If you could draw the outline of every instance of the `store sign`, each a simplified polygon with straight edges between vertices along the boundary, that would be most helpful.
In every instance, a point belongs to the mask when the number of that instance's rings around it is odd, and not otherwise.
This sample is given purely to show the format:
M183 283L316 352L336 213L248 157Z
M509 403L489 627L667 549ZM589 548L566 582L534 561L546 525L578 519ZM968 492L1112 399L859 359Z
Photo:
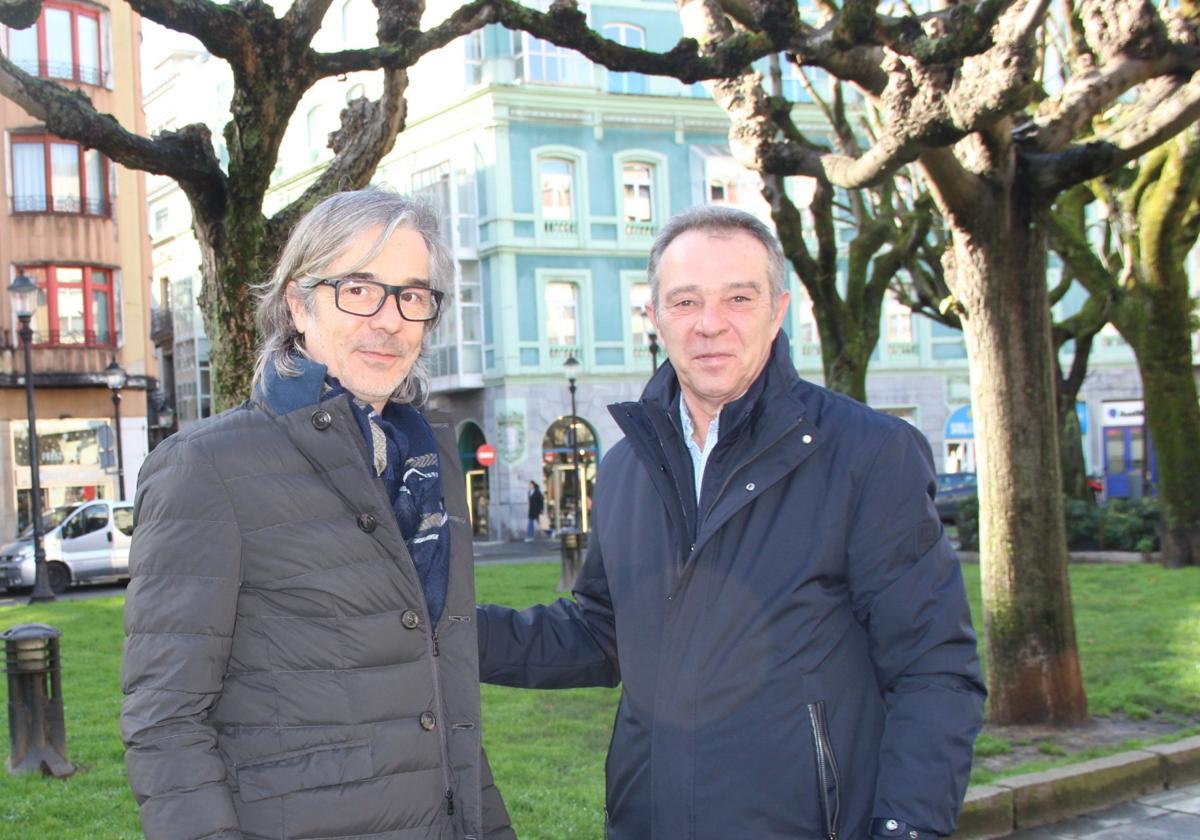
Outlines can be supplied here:
M1107 402L1103 403L1103 426L1108 427L1118 427L1141 426L1145 424L1143 401L1139 400L1127 400Z

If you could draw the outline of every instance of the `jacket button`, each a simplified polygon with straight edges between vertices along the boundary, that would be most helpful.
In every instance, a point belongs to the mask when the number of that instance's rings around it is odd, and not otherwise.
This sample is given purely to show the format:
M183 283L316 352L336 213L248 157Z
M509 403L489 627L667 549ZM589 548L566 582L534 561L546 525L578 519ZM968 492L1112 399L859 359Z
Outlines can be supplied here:
M751 482L745 485L745 490L749 492L753 492L756 487L755 483Z
M377 522L375 516L365 513L357 517L356 523L360 530L366 533L371 533L376 528Z
M803 444L811 444L813 437L809 434L804 434L801 439Z
M401 624L407 629L414 629L420 625L420 616L413 610L409 609L404 611L401 616Z
M330 413L323 409L317 409L311 416L312 425L318 430L322 431L330 427L332 423L332 417Z
M431 731L435 729L436 725L436 717L432 711L426 711L421 713L419 718L420 726L427 731Z

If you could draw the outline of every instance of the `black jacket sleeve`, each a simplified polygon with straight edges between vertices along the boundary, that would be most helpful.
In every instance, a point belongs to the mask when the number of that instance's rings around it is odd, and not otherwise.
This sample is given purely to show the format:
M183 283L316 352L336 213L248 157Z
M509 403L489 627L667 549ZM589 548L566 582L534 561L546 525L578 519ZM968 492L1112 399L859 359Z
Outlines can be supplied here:
M591 686L613 686L620 682L613 614L599 541L593 540L573 592L575 600L563 598L551 604L538 605L519 611L497 605L477 606L480 672L481 682L527 688L561 688Z
M888 711L879 758L874 817L896 819L943 836L953 832L969 778L974 740L981 726L985 693L971 617L959 562L943 531L933 502L935 477L927 441L906 424L899 424L883 443L865 474L850 531L848 553L853 609L869 634L870 654Z

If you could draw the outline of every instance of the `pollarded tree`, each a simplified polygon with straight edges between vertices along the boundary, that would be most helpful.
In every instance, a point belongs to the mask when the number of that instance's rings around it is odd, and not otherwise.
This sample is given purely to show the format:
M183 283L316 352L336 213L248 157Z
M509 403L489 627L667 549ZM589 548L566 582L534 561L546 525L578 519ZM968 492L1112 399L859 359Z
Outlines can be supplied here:
M922 15L889 16L870 0L820 3L822 18L806 22L792 0L678 0L686 32L710 50L745 32L766 34L804 66L819 67L857 86L876 104L883 118L879 137L859 154L826 152L793 140L786 109L772 108L755 73L715 83L714 95L731 117L731 146L744 165L774 175L809 175L849 189L881 182L909 163L918 162L951 235L942 263L960 313L967 345L981 473L981 545L991 716L996 722L1077 722L1087 716L1070 600L1062 506L1053 349L1046 278L1045 218L1056 196L1073 185L1114 170L1161 144L1200 116L1200 54L1191 9L1158 9L1143 0L1088 0L1066 7L1088 49L1079 55L1063 85L1033 108L1041 59L1038 35L1047 18L1048 0L982 0L943 7ZM1093 118L1132 90L1138 93L1132 120L1093 131Z
M689 80L735 71L772 51L769 37L745 34L702 58L689 41L663 56L628 48L598 36L572 3L555 3L548 13L537 12L511 0L477 0L459 7L442 23L422 31L425 0L372 0L378 11L376 47L321 52L312 45L333 0L296 0L280 15L264 0L126 0L140 16L198 39L212 55L230 64L233 80L231 118L224 131L228 157L227 171L220 166L208 127L191 125L152 137L140 136L97 110L83 91L29 74L0 54L0 93L24 109L50 132L97 150L123 166L174 178L188 198L202 257L201 305L211 346L214 401L222 409L248 396L256 344L250 285L266 278L293 223L323 197L336 190L364 187L404 126L407 71L425 54L493 21L575 48L615 69L668 73ZM355 99L342 111L340 128L329 137L334 158L322 174L300 197L268 218L262 207L286 129L303 95L321 79L358 71L378 71L384 76L379 100ZM34 24L40 12L41 0L0 0L0 22L19 29Z
M1142 378L1147 424L1157 451L1160 475L1159 494L1163 507L1163 558L1168 566L1200 565L1200 496L1194 490L1200 474L1200 406L1192 367L1191 336L1195 328L1195 301L1190 297L1187 257L1200 235L1200 128L1193 126L1143 157L1133 171L1075 188L1060 199L1051 218L1051 241L1056 251L1072 267L1093 296L1110 300L1111 320L1134 351ZM1086 208L1098 204L1105 209L1099 215L1100 234L1088 237Z

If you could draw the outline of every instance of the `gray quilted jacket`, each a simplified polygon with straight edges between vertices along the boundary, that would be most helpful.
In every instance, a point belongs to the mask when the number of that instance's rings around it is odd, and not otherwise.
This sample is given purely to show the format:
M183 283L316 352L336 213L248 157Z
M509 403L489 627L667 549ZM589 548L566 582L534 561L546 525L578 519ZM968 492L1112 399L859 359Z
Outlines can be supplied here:
M422 588L380 480L368 473L365 443L344 397L318 403L325 368L314 366L298 379L271 378L250 402L171 437L148 457L140 476L125 619L122 728L129 776L148 839L181 840L204 838L370 838L376 840L515 838L482 751L471 536L452 428L444 417L426 414L438 440L452 538L448 600L437 627L430 629Z

